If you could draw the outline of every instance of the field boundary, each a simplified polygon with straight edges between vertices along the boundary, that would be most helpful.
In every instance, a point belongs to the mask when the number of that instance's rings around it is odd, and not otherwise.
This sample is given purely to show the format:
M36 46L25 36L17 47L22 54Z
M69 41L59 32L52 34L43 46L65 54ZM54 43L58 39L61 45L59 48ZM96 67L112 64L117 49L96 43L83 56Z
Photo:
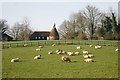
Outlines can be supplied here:
M46 45L50 45L54 44L61 45L91 45L89 44L95 45L108 46L118 46L119 44L119 42L115 41L116 42L108 41L93 41L85 40L87 41L77 40L78 41L70 40L63 40L65 41L59 40L55 40L53 41L47 40L43 41L39 41L29 42L20 42L10 43L12 42L8 43L2 43L2 48L11 48L20 47L24 47L24 44L27 44L27 47L33 46L37 46L44 45L42 46Z

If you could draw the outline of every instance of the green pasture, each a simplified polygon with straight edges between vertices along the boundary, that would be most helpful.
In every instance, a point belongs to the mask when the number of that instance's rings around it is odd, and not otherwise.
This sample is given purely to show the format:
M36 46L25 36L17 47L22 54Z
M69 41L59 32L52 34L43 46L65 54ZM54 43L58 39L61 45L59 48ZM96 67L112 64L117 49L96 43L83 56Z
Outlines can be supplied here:
M117 47L111 46L104 46L100 49L96 49L93 47L90 48L88 45L80 45L82 46L82 50L77 50L76 47L79 45L57 45L55 46L44 46L41 51L35 51L36 48L38 48L38 46L29 47L25 47L9 48L3 49L2 54L2 77L5 78L118 78L118 52L114 52ZM69 56L70 57L72 62L61 62L61 57L63 56L67 56L69 55L65 54L57 55L55 51L58 49L61 49L65 51L71 51L75 52L77 51L81 53L81 55L79 55ZM92 58L95 62L91 62L89 63L83 62L84 58L83 59L82 51L84 49L86 50L90 53L88 54L92 54L96 57ZM18 57L20 58L20 62L11 63L10 60ZM33 60L34 56L42 54L42 58L37 60ZM50 51L54 51L54 54L49 55L48 52Z

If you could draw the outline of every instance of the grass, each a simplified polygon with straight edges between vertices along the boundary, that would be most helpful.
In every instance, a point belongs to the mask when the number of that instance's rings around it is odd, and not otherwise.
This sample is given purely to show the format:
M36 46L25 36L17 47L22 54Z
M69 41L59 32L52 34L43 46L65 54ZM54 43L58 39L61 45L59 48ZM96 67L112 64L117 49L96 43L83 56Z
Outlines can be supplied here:
M118 54L119 53L115 52L116 47L110 46L103 46L103 48L99 49L94 49L94 47L91 48L87 45L82 45L82 48L89 51L89 52L95 56L94 58L91 58L96 62L90 63L83 62L84 59L82 55L81 55L68 56L70 57L72 62L71 63L67 62L61 62L61 58L62 56L66 56L68 54L65 54L57 55L55 52L57 49L61 49L67 51L71 51L75 52L78 51L82 54L82 50L78 50L75 48L79 45L58 45L56 46L44 46L46 47L42 48L42 51L35 51L36 48L39 48L37 47L27 47L15 48L11 48L3 49L2 58L2 74L3 78L118 78ZM12 63L9 61L13 58L17 58L18 57L20 58L20 62ZM40 54L42 55L42 59L37 60L33 60L34 56L38 55ZM54 54L49 55L48 52L50 51L54 51L54 53Z

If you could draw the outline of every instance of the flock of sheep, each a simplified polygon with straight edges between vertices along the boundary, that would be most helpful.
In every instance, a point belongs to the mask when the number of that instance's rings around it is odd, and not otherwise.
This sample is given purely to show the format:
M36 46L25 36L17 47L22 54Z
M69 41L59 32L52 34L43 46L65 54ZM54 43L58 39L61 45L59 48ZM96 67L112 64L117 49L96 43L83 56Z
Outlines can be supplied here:
M93 54L89 54L89 52L85 50L82 50L84 59L83 61L86 62L94 62L93 59L89 59L95 56ZM67 52L59 49L57 50L56 51L57 55L64 54L68 54L70 56L77 55L81 55L80 52ZM71 59L67 56L62 56L62 63L64 61L68 62L67 61L71 62ZM20 58L14 58L16 59L12 59L11 62L19 62ZM37 51L41 51L41 48L45 47L43 46L38 46L40 47L34 50ZM33 58L35 59L40 59L42 55L38 55ZM95 49L99 49L103 47L101 46L95 46ZM83 49L82 48L81 46L79 46L75 48L79 49ZM48 54L53 54L53 51L49 51L51 52L48 52ZM114 51L118 52L120 50L118 48ZM24 44L24 47L28 46L26 45L28 44ZM54 46L56 46L56 44L51 45ZM93 45L90 45L90 47L93 47Z

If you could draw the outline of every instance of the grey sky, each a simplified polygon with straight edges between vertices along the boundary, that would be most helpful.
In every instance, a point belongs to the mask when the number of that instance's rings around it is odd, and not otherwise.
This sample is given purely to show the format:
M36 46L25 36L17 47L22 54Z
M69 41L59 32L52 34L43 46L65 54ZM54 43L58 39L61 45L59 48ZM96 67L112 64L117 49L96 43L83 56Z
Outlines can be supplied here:
M96 6L100 11L104 12L108 12L110 8L111 8L117 12L118 8L118 3L116 2L16 2L18 3L12 2L8 2L6 3L2 3L2 18L7 20L9 25L10 25L11 28L13 26L15 22L19 22L23 20L23 17L28 17L31 21L31 28L34 30L43 30L41 31L45 30L50 31L54 23L56 23L56 27L58 28L61 23L66 19L69 19L69 16L73 13L75 13L79 11L80 10L84 10L87 5L89 5Z

